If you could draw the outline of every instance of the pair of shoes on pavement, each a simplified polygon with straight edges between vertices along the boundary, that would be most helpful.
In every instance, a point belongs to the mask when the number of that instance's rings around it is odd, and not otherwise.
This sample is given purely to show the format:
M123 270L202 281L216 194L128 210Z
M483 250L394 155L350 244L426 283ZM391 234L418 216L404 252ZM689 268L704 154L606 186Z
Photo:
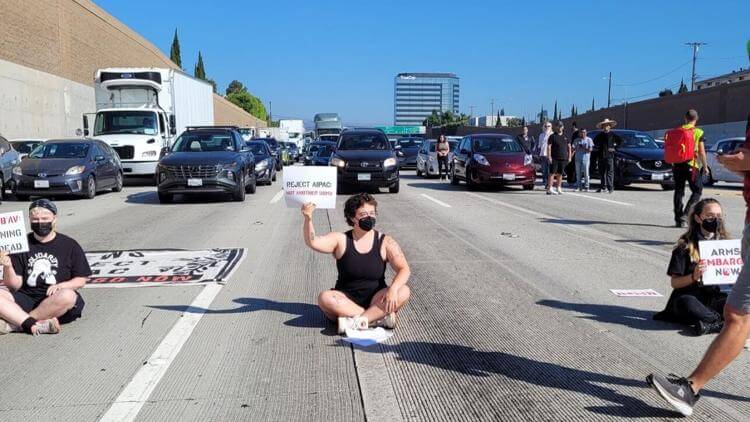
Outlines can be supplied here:
M47 334L57 334L61 331L61 327L59 322L57 318L53 318L36 322L35 327L34 335ZM7 334L19 330L4 320L0 320L0 335Z
M547 195L561 195L563 194L562 189L558 189L548 189L547 191Z
M338 334L345 334L347 329L354 330L367 330L370 326L369 322L367 317L359 316L353 317L338 317ZM373 323L373 327L382 327L388 329L394 329L397 324L397 313L389 313L380 320Z
M646 379L647 383L655 389L659 395L684 416L688 416L692 415L695 404L699 399L700 395L695 393L692 388L692 382L686 378L670 374L666 377L659 374L649 374Z

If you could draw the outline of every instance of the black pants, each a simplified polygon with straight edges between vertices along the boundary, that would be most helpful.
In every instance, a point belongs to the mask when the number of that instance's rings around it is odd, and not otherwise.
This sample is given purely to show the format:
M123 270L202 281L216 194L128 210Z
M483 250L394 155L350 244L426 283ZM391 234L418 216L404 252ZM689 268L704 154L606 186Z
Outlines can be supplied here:
M614 189L614 157L600 157L598 161L599 167L600 188L603 192L604 190L613 191Z
M685 295L677 298L674 304L674 312L679 318L683 322L690 325L695 324L699 321L706 323L713 323L721 320L724 306L726 302L726 298L717 299L708 306L704 305L697 297L690 295Z
M695 170L687 163L678 163L673 165L673 174L675 183L674 196L674 213L675 221L679 221L690 212L691 207L700 200L702 193L703 185L702 180L702 176L699 170ZM691 195L687 202L683 208L683 200L685 193L685 182L687 182L691 191Z
M439 156L438 154L437 161L438 159L438 163L439 177L442 178L443 176L443 167L445 170L445 174L447 177L449 169L448 164L448 156Z

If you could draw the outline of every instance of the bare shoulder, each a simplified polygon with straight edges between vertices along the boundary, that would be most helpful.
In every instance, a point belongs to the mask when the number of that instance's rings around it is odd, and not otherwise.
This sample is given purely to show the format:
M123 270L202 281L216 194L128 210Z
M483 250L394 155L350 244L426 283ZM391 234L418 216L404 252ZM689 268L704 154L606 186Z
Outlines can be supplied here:
M383 242L383 248L386 256L389 260L403 257L403 253L400 246L396 240L392 237L388 235L384 235Z

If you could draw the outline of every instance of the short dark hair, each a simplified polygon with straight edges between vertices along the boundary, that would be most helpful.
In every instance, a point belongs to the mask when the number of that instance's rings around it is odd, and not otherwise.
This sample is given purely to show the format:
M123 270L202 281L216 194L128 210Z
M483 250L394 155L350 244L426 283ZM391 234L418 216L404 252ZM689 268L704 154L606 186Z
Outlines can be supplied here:
M689 109L685 114L685 118L689 121L696 121L699 117L699 116L697 111L693 109Z
M344 208L344 212L347 222L348 226L354 226L354 220L353 220L356 215L356 211L364 205L369 204L373 206L377 209L377 202L371 194L367 193L360 193L354 195L347 199Z

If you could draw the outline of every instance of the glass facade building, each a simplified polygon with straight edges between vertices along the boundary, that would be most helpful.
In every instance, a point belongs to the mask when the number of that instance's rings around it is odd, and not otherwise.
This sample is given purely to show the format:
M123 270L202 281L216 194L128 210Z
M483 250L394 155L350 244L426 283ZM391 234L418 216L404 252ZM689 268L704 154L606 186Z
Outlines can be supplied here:
M421 126L425 118L431 114L434 109L440 112L450 111L457 114L459 110L459 78L453 73L401 73L395 76L394 87L394 126Z

